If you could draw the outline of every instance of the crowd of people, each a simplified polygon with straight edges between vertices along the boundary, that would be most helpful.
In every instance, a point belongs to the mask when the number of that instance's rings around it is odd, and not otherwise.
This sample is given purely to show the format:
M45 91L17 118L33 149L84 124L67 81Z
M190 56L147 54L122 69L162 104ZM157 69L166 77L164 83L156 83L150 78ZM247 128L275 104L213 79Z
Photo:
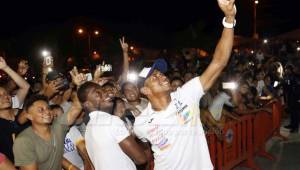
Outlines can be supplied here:
M10 68L4 58L0 57L0 69L10 77L9 81L0 86L0 170L11 170L15 169L28 170L90 170L151 169L154 159L154 169L161 170L173 169L204 170L213 169L205 136L208 133L215 133L219 140L223 140L222 128L228 120L240 121L240 116L247 114L254 114L259 111L272 112L268 104L278 99L284 103L291 118L290 124L286 126L292 133L297 132L299 127L300 85L300 64L294 61L298 56L282 47L278 52L262 47L254 52L235 48L232 52L236 10L233 0L226 2L220 0L218 4L225 15L223 23L224 29L211 60L202 60L192 51L187 50L171 56L167 55L154 61L152 65L141 70L138 81L129 81L128 76L129 65L128 60L128 45L123 37L119 42L123 52L123 73L118 77L107 77L100 64L95 69L92 79L75 67L69 73L71 78L68 82L68 76L53 70L53 65L44 63L40 82L29 84L24 78L31 64L25 60L21 60L16 71Z

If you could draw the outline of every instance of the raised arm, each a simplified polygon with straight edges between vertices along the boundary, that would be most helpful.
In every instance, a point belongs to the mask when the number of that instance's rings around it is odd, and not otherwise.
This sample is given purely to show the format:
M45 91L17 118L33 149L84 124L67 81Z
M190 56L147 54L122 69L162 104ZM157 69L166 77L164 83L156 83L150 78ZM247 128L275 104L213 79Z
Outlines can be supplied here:
M0 69L7 73L12 79L12 80L16 82L16 83L19 88L17 92L17 96L20 103L23 103L26 96L30 87L30 85L17 73L9 67L4 59L5 58L0 57Z
M72 125L79 116L82 110L82 107L79 101L76 93L74 91L71 96L72 101L72 105L69 111L68 112L68 125ZM83 73L79 73L76 67L74 67L70 72L70 74L72 78L72 82L78 87L85 82L86 82L87 78Z
M128 47L129 47L127 43L126 44L125 39L123 36L121 40L120 38L120 44L122 49L123 55L123 70L121 80L125 81L127 80L127 76L129 68L128 55Z
M221 38L218 43L215 50L212 61L208 67L200 77L200 80L203 87L203 90L206 91L211 87L227 64L230 57L233 45L234 35L234 29L232 28L224 28L222 34ZM226 23L231 24L235 22L236 9L235 8L234 4L234 0L218 0L218 2L219 6L224 13L225 15L225 21Z

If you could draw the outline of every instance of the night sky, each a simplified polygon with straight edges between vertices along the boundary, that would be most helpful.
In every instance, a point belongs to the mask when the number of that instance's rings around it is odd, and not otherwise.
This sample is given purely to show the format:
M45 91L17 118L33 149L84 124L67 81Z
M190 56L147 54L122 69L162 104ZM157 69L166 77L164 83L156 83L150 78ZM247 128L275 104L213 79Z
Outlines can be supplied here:
M172 36L177 33L188 29L200 23L204 26L201 31L208 35L218 36L222 28L221 22L223 15L219 9L216 0L206 0L190 1L186 0L178 2L158 1L123 1L119 2L115 1L99 1L95 2L89 2L85 1L79 2L70 2L40 1L35 3L26 1L17 1L6 4L2 2L0 13L0 20L1 24L0 31L0 39L2 43L6 41L20 41L19 45L26 44L26 41L34 41L30 37L38 32L39 38L43 39L43 36L51 36L49 31L66 29L71 30L65 36L71 36L72 32L76 25L97 25L104 33L108 32L126 36L133 41L148 46L163 46L169 43ZM299 6L296 0L260 0L257 11L257 17L258 31L262 37L269 37L295 29L300 27L300 21ZM249 37L252 35L253 21L253 0L236 0L238 10L236 34Z

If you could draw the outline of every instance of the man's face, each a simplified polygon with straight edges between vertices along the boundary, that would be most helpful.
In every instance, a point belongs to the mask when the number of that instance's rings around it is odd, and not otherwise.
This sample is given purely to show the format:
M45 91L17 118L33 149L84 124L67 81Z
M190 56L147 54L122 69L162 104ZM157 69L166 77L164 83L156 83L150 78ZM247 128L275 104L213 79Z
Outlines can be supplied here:
M54 80L49 81L48 83L51 84L58 85L63 82L61 81L64 80L60 77L58 78L57 78Z
M139 100L140 96L140 94L138 88L134 85L130 83L127 83L124 87L124 94L126 98L129 102L133 102Z
M113 98L114 97L116 97L118 92L117 88L113 86L108 85L104 87L102 87L103 90L107 92L109 96Z
M0 109L6 109L11 108L12 104L11 97L8 93L4 88L0 87Z
M110 94L109 90L105 89L104 89L99 86L100 87L94 87L89 90L87 98L87 102L89 103L88 107L90 108L88 109L105 110L112 107L113 105L113 98Z
M165 92L169 92L171 91L171 87L169 79L163 74L160 72L156 70L151 74L150 78L149 76L145 82L145 86L149 88L153 94L163 93Z
M60 108L55 108L51 110L51 114L53 118L54 119L55 119L60 116L63 115L64 111Z
M240 93L243 94L247 94L249 89L248 85L244 84L240 86Z
M28 119L30 119L32 123L43 125L44 124L50 124L52 121L53 117L49 108L49 107L48 103L42 100L40 100L35 102L34 102L32 106L29 107L28 112Z

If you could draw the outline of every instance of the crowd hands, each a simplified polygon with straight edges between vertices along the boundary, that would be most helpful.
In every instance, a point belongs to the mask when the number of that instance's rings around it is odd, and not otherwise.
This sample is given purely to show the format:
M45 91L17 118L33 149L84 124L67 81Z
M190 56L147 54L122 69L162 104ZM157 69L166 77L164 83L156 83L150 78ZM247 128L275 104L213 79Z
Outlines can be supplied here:
M146 98L150 95L146 90L140 90L137 84L126 79L129 72L128 51L129 46L126 42L124 36L119 40L123 55L123 73L118 77L106 77L103 69L104 63L98 65L93 71L92 78L75 67L64 75L54 70L54 65L43 64L41 80L30 85L24 78L30 67L30 63L26 60L20 61L16 72L7 65L5 59L0 56L0 70L4 71L10 78L6 85L0 87L0 119L1 131L0 170L20 169L25 170L34 170L46 168L55 169L76 170L80 169L90 170L95 169L94 165L97 161L90 155L91 149L87 147L86 142L91 143L86 136L87 123L93 118L87 114L100 110L114 116L112 122L118 124L115 134L118 139L117 143L125 154L132 159L139 169L149 169L152 156L149 146L136 140L133 128L136 119L147 107L150 100ZM241 121L240 117L247 114L256 114L260 112L272 113L271 103L278 100L292 103L295 97L290 93L294 93L286 82L294 78L299 73L296 66L291 65L289 59L277 57L276 52L263 48L252 53L246 50L220 50L224 46L220 45L216 50L212 60L213 66L209 65L210 57L200 58L198 49L184 49L178 52L163 51L162 55L167 61L169 67L166 77L170 84L170 91L174 92L194 78L199 76L204 90L206 94L202 98L199 105L201 112L201 121L207 132L215 133L219 140L223 140L222 130L227 121ZM230 1L231 7L219 4L229 22L233 22L236 11L232 10L234 1ZM219 78L213 76L214 65L223 65L217 61L229 63L227 67L223 66L215 70L221 70L215 73ZM229 44L227 49L231 49L232 40L223 38L220 42L225 41ZM279 55L288 55L285 49L278 51ZM217 57L228 54L224 61ZM228 33L225 28L225 34L233 36L233 31ZM121 139L122 133L127 134L126 130L130 133ZM46 159L51 161L40 160L41 156ZM123 123L127 130L121 129ZM284 69L285 74L277 71ZM224 83L231 85L225 88ZM213 81L209 82L211 76ZM228 60L231 53L231 59Z
M141 111L133 105L128 103L133 102L137 105L142 103L143 107L147 104L144 98L141 103L138 90L135 86L128 85L127 96L131 95L133 99L127 101L121 91L121 83L125 83L128 70L128 46L123 36L120 40L120 46L123 51L124 59L124 73L115 80L114 77L103 77L103 69L104 63L97 65L92 76L92 80L88 80L89 76L79 71L76 66L65 75L54 70L54 64L48 65L44 61L42 69L42 73L40 81L36 81L30 86L25 77L30 68L30 63L23 59L19 61L16 72L9 67L3 57L0 57L0 69L8 75L9 79L7 83L0 88L1 105L0 117L3 122L0 122L1 132L0 170L4 170L15 169L42 169L48 165L44 165L32 155L26 158L24 152L32 152L31 147L23 148L27 145L35 145L25 137L21 133L28 130L26 128L31 127L31 131L46 143L53 141L62 143L59 145L64 153L64 157L58 160L54 160L53 164L58 164L55 161L60 161L62 169L71 170L77 170L81 169L90 170L94 169L86 150L84 136L86 116L77 95L77 90L83 83L90 82L100 86L99 91L103 92L107 99L114 99L115 109L109 111L113 114L125 121L127 129L132 131L132 123L133 115L125 116L125 110L130 109L136 117ZM122 147L135 147L140 150L142 150L133 138L123 140ZM134 155L135 149L131 149L129 154L134 156L136 164L145 164L145 156ZM54 136L63 134L59 139L51 137L54 133ZM58 166L50 165L54 170ZM46 150L44 154L50 154ZM74 159L75 156L80 159ZM36 143L37 145L42 143Z

